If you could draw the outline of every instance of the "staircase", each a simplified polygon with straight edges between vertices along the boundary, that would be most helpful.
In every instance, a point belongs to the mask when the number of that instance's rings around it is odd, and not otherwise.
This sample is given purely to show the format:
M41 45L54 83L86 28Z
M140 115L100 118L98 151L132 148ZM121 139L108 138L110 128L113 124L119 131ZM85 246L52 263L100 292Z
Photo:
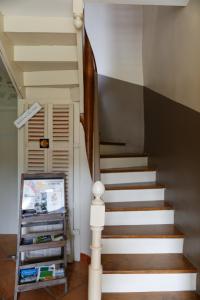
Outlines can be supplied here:
M165 186L156 182L156 170L148 167L148 157L144 155L122 154L117 154L116 145L114 147L114 155L110 145L104 145L103 150L101 147L101 157L100 161L101 173L101 180L105 185L104 201L106 210L105 225L102 235L102 253L101 260L103 268L102 281L102 300L131 300L135 299L140 300L192 300L200 298L195 292L196 288L196 282L197 270L183 255L184 234L174 225L174 209L165 199ZM119 146L118 153L123 147Z

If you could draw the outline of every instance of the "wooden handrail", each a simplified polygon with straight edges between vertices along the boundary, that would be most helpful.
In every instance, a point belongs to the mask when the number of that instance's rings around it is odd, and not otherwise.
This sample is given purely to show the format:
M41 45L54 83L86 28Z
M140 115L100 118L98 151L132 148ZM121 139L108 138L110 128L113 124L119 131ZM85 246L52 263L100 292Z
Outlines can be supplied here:
M96 93L97 89L97 71L96 64L92 48L88 36L85 30L84 51L84 60L83 58L84 66L84 115L80 117L84 127L85 133L86 149L91 176L94 178L94 146L96 149L97 145L94 145L94 127L97 131L99 126L94 126L94 112L96 117L98 113L95 108L95 99L97 100L98 98Z

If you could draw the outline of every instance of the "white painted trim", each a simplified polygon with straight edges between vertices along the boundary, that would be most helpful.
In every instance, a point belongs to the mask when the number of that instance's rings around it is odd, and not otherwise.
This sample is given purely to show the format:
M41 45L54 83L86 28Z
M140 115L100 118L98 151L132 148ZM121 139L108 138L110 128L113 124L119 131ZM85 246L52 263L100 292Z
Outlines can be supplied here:
M140 292L173 291L196 291L196 282L197 274L193 273L178 273L176 274L102 274L102 292L106 293L113 292L117 293L122 292L120 293L131 292Z
M82 15L83 13L83 8L84 4L83 0L73 0L73 12L75 15L78 14Z
M49 104L70 104L73 102L69 99L59 98L51 98L53 99L49 98L39 99L39 101L37 97L35 97L35 101L36 99L38 103L42 105ZM24 99L24 104L32 104L34 101L34 99Z
M120 225L146 225L167 224L174 224L174 211L172 210L162 210L158 211L136 211L110 212L106 212L105 223L105 225L111 225L109 226Z
M24 171L24 160L25 162L24 155L24 128L20 128L22 129L18 129L18 206L19 208L20 195L21 179L21 175ZM24 111L24 104L23 99L18 99L18 116L20 116Z
M75 170L74 165L74 106L73 104L69 104L70 109L69 114L70 112L69 121L69 129L70 127L69 135L70 137L68 145L69 155L69 165L68 184L68 200L69 218L70 228L73 235L74 229L74 168ZM72 240L70 241L72 256L74 259L74 250L75 252L74 245L74 241ZM77 232L75 232L75 239L77 235Z
M79 97L80 105L80 113L84 113L84 91L83 74L83 34L82 30L78 30L80 31L77 31L77 48L78 64L78 68L79 86Z
M73 230L75 231L74 240L74 257L75 261L80 261L81 246L80 227L81 208L80 189L80 120L79 103L74 103L74 184L73 188L74 200L74 219Z
M159 189L148 189L128 190L110 190L105 191L103 198L104 198L105 202L124 202L139 201L164 200L164 193L165 189L163 188Z
M105 254L140 254L171 253L183 253L183 245L184 239L182 238L129 238L125 238L123 239L102 239L102 253Z

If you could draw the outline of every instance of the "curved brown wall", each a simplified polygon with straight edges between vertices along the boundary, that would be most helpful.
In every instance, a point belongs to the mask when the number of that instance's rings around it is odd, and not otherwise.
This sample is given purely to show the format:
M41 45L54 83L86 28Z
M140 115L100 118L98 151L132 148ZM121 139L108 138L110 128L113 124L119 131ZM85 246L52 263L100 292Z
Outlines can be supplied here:
M163 183L167 186L165 199L174 205L175 211L175 223L185 234L184 253L195 266L200 270L200 141L199 137L200 123L200 113L175 102L151 90L144 88L145 132L145 149L149 156L150 165L155 166L158 170L158 182ZM200 291L200 277L198 280L198 288Z
M99 75L99 79L98 86L99 84L100 118L100 132L102 141L125 142L127 152L139 153L143 153L144 147L144 118L143 95L143 87L141 86L105 76Z

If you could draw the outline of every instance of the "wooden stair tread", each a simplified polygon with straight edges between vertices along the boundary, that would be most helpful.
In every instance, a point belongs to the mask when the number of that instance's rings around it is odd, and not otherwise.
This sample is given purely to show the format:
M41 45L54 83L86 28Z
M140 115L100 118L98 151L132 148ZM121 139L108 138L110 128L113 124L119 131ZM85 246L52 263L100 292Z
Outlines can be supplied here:
M102 141L101 140L100 145L107 145L122 146L126 146L126 143L122 142L110 142Z
M133 167L119 168L115 168L101 169L101 173L123 173L128 172L126 173L131 172L149 172L156 171L155 168L145 167L146 166L142 167L144 166L140 167Z
M105 226L103 231L102 234L102 238L182 238L185 236L173 225L125 225L121 226Z
M197 293L193 292L189 292L185 291L183 292L151 292L131 293L103 293L102 296L102 300L200 300L200 296Z
M106 211L106 212L119 211L143 211L162 210L173 210L173 207L169 204L167 202L160 200L162 201L142 201L124 202L115 202L105 203Z
M149 182L144 182L146 183L141 182L143 183L132 183L114 184L109 184L105 185L105 189L108 191L109 190L130 190L147 189L160 189L165 188L165 186L161 184Z
M143 154L131 153L120 153L114 154L115 153L111 154L101 154L100 157L103 158L119 158L134 157L147 157L147 154Z
M182 273L196 273L197 271L195 267L181 254L102 254L103 273L106 274L153 274Z

